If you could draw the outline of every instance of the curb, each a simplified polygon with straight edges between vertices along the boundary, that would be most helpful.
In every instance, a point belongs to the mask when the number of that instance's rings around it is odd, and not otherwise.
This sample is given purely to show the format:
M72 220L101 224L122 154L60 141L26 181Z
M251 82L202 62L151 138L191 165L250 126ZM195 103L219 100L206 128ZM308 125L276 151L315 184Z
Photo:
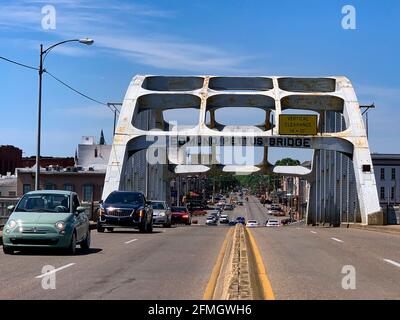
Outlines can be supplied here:
M245 231L249 244L250 257L249 258L250 262L248 263L253 267L253 271L256 281L254 281L255 285L259 288L258 293L260 299L265 300L275 300L275 296L273 292L271 284L266 271L260 251L252 234L250 230L246 228Z
M347 225L342 225L342 227L347 228L352 228L367 231L371 231L384 233L391 234L400 235L400 227L397 228L385 226L376 226L366 225L366 226L359 224L348 224L350 225L345 224Z
M226 250L228 246L228 244L231 240L233 231L233 229L229 229L226 235L220 251L213 269L209 280L205 291L203 296L203 300L211 300L215 298L214 296L219 278L220 278L223 262L226 254Z

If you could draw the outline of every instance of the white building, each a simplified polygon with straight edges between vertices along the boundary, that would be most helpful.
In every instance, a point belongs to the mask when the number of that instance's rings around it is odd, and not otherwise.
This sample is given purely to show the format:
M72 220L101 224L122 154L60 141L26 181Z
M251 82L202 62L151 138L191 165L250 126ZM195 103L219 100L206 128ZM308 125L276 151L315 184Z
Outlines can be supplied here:
M400 154L381 154L373 153L371 155L373 162L378 193L380 203L383 208L388 205L400 205Z
M0 175L0 198L9 197L16 197L17 193L17 177L14 175L9 174L7 175Z

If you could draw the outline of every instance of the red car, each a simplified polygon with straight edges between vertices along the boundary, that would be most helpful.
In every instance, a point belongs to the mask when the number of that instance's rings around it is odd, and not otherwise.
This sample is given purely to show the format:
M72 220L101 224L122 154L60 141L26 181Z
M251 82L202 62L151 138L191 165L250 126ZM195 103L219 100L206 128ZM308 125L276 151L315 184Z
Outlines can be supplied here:
M203 216L207 214L207 211L206 211L202 209L196 208L194 208L190 211L192 216Z
M190 225L192 221L191 216L191 214L186 207L171 207L171 219L173 224L183 224Z

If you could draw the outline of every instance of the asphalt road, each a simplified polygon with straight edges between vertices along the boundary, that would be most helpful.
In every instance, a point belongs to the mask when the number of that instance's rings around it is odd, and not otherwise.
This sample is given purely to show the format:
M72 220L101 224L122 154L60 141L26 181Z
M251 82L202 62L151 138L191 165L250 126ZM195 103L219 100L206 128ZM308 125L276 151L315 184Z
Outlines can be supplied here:
M92 250L88 253L79 252L77 257L40 251L21 253L11 256L0 253L0 299L202 299L206 287L229 226L205 226L205 217L196 217L197 225L168 228L155 228L154 234L142 234L136 231L124 230L109 233L99 234L94 230L92 234ZM297 225L274 228L259 227L251 230L259 247L276 299L400 299L400 236L354 229L311 227ZM233 219L240 215L257 220L263 225L268 218L267 211L255 198L250 198L250 202L225 213ZM48 264L56 268L56 290L42 288L42 268ZM346 290L342 288L342 267L354 265L356 290Z
M354 229L295 226L272 228L263 227L251 229L263 257L265 267L274 292L277 299L400 299L400 236ZM262 207L256 199L251 198L249 203L245 204L247 217L265 222L267 218L266 209ZM342 273L343 267L349 265L355 267L355 290L349 289L345 290L342 286L342 281L346 274Z
M67 256L43 251L24 253L18 253L12 256L0 254L0 299L163 299L202 299L211 272L216 260L228 227L208 227L203 224L205 217L199 217L199 225L173 227L169 229L163 228L155 228L153 234L142 234L134 230L100 234L92 230L92 250L87 254L82 253L75 256ZM64 268L56 272L56 289L43 290L42 285L43 278L36 278L42 274L42 268L46 265L50 265L56 268Z

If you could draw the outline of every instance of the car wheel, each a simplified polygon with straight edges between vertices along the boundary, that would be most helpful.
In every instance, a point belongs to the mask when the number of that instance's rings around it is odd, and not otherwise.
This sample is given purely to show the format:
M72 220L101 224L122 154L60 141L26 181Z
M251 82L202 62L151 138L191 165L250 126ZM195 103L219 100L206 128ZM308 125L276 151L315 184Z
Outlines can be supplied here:
M147 228L147 219L143 219L143 220L139 225L139 232L143 233L146 232Z
M11 248L3 245L3 250L4 254L8 254L10 255L14 254L14 249Z
M114 228L107 228L108 233L109 232L113 232L114 230Z
M85 250L89 250L91 241L91 234L90 230L88 230L85 238L80 244L80 247Z
M68 253L72 255L75 255L76 253L76 246L77 242L76 235L75 231L74 231L71 237L71 241L69 246L67 250L67 254Z
M98 221L97 226L97 232L102 233L104 232L105 228L101 226L101 225Z
M166 223L164 225L165 228L170 228L172 224L172 223L171 219L168 219Z
M152 233L153 231L153 220L151 220L151 223L147 223L146 230L147 233Z

